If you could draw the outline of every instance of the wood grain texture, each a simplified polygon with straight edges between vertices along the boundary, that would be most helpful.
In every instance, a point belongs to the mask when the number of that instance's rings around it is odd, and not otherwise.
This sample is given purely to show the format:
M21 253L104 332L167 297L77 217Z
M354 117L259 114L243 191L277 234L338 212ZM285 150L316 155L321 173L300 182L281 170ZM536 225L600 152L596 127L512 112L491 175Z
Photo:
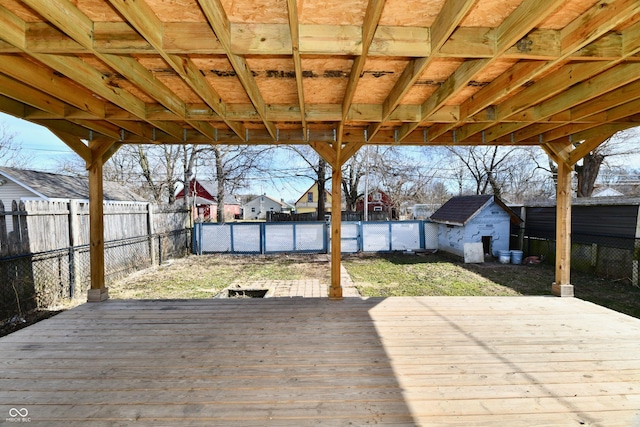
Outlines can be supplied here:
M467 426L471 425L556 426L588 425L627 426L639 421L640 387L640 321L581 300L543 297L420 297L376 299L349 298L336 302L322 298L245 300L116 301L84 305L0 339L0 411L7 413L11 407L27 408L32 422L44 425L121 425L135 422L142 425L278 426L337 425L423 425Z

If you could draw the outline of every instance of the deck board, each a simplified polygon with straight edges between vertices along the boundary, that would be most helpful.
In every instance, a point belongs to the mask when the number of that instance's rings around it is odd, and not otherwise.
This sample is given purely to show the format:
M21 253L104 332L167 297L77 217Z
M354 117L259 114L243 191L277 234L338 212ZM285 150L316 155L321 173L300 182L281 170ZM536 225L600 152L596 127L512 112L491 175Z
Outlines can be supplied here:
M332 425L513 426L640 426L640 320L580 300L545 297L422 297L375 299L348 298L343 300L274 298L263 300L111 301L80 306L0 339L0 423L12 424L8 416L10 408L28 408L31 424L75 426L91 419L93 425L137 425L280 426Z

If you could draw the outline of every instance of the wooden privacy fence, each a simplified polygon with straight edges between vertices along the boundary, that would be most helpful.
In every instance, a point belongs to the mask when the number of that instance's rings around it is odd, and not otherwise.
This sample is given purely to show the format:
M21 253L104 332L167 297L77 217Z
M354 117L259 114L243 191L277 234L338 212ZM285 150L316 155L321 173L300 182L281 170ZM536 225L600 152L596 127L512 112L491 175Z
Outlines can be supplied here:
M36 308L45 309L67 299L83 296L90 284L89 229L89 207L87 201L67 200L14 202L8 211L0 201L0 321L10 318ZM105 276L107 284L132 272L161 263L164 259L185 256L190 250L189 210L183 207L162 207L146 203L132 202L104 202Z

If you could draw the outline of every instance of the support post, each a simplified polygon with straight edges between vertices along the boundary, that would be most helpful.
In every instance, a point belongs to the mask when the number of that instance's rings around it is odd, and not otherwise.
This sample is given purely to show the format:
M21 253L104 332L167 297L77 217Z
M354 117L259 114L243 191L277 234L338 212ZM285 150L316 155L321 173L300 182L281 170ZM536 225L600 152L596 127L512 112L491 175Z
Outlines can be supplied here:
M572 168L561 160L558 164L558 173L556 197L557 204L556 215L556 250L555 281L552 285L552 293L557 296L566 297L570 297L574 296L574 289L570 282L571 244L571 188Z
M332 164L332 200L331 223L331 284L329 292L329 298L335 300L342 299L341 274L341 221L342 217L341 212L341 196L342 174L340 162L336 162Z
M90 225L90 246L91 284L88 294L88 302L100 302L108 299L108 290L105 286L104 240L103 195L103 165L102 156L96 156L90 166L89 171L89 203Z

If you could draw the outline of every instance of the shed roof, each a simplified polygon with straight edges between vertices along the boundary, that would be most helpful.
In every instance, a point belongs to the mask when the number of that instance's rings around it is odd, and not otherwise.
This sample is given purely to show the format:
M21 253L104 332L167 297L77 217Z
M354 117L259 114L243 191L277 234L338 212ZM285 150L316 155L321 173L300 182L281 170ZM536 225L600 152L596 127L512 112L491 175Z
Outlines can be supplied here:
M572 164L607 136L640 123L640 2L633 0L304 0L231 0L134 0L13 0L0 3L0 110L48 127L90 163L92 152L108 153L112 143L149 143L310 144L329 160L348 157L364 144L455 144L540 145L549 153ZM584 140L593 142L572 154L573 146Z
M472 195L470 196L460 196L449 199L444 205L431 215L430 219L435 222L461 226L465 225L479 213L480 211L493 202L497 204L509 214L511 223L522 223L521 219L498 198L492 195Z
M0 175L33 193L34 197L41 197L45 199L76 199L87 200L89 197L89 190L88 179L83 177L74 177L65 175L22 169L4 167L0 167ZM103 185L104 193L104 200L115 201L133 201L144 202L148 200L117 183L108 181L104 181Z

